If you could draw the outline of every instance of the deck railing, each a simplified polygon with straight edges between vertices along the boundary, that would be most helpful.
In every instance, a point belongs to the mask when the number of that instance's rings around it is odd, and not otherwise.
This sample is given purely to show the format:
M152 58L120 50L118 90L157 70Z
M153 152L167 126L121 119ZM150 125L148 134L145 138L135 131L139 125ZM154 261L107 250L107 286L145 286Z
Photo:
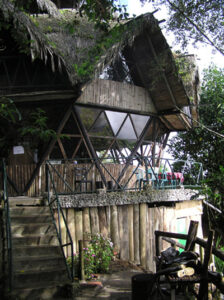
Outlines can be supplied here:
M7 248L7 255L8 261L7 259L8 269L8 274L7 278L9 279L8 283L8 287L10 291L11 291L13 284L13 272L12 253L12 243L11 226L11 222L9 205L8 196L8 191L7 186L8 188L7 179L7 175L5 161L6 160L2 159L2 173L3 191L3 195L4 209L5 219L4 217L5 223L5 229Z
M197 162L166 159L154 159L150 157L144 157L136 156L131 161L127 168L125 157L123 160L115 161L110 157L97 159L97 165L95 159L85 158L75 158L71 160L50 160L52 175L54 179L55 185L58 193L66 194L77 193L90 193L102 188L106 188L107 192L114 191L130 190L135 191L142 190L145 185L150 185L154 189L165 189L190 188L200 188L201 182L203 178L203 173L202 164ZM23 194L23 191L36 165L28 165L11 165L6 167L7 172L8 190L8 195L13 196ZM38 196L43 194L46 190L46 172L44 163L40 168L38 173L33 183L26 194L29 196ZM0 181L0 186L3 190L3 181Z
M160 159L155 163L152 158L146 157L139 159L133 159L132 163L123 171L125 164L111 162L111 158L109 157L98 161L101 168L101 175L96 167L94 159L54 160L48 161L58 194L63 194L94 193L99 189L106 188L107 192L116 191L138 191L144 189L145 185L150 185L154 189L174 189L187 187L190 188L199 188L203 177L203 171L202 164L194 161L189 161L166 159Z
M56 230L58 238L63 255L67 270L70 279L73 281L74 277L74 259L73 242L63 210L61 207L59 199L51 169L51 164L48 162L46 165L47 186L48 196L48 203ZM68 247L70 247L71 265L71 267L68 265L65 252L66 252ZM66 230L66 235L69 241L64 243L64 242L62 238L62 229L61 231L62 226L64 226Z

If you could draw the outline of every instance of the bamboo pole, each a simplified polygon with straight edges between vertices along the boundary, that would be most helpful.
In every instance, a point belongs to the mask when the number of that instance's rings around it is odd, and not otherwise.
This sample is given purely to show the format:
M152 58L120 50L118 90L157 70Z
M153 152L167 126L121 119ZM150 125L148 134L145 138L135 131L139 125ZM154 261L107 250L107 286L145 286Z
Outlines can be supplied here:
M140 262L143 267L146 268L146 218L147 204L143 203L142 203L140 205Z
M106 212L106 208L104 207L100 207L98 208L99 216L99 223L100 233L105 237L109 236L108 235L108 228L107 221Z
M80 259L79 258L80 272L80 278L82 283L86 282L85 281L85 276L84 261L84 253L83 249L84 247L83 240L78 240L79 257Z
M75 230L75 213L74 208L69 208L67 213L67 217L68 227L72 238L73 244L73 253L76 253L78 249L76 248L75 237L76 239ZM71 255L70 248L68 251L68 256L70 256Z
M119 246L119 240L118 223L118 216L117 207L118 206L115 205L111 206L111 238L114 245L114 249L115 251L119 251L120 247Z
M152 255L152 253L150 245L150 234L149 230L150 232L149 219L149 209L147 205L146 212L146 269L149 270L150 270L151 266L150 261L150 259Z
M98 208L96 207L92 207L89 209L90 213L90 217L91 233L94 234L98 233L100 232L99 227L99 223Z
M76 210L75 213L75 228L76 244L76 249L78 249L78 241L83 239L83 226L82 215L82 211L80 210Z
M128 209L127 205L123 206L118 206L118 217L119 223L120 241L120 258L124 260L128 260L129 258L129 243L128 239L129 235L128 228Z
M61 238L62 244L66 244L67 242L67 237L65 224L63 219L62 214L60 214L60 218L61 230ZM63 212L66 219L66 209L63 209ZM64 252L67 257L67 249L64 249Z
M111 225L110 227L111 221L111 207L110 206L106 206L106 212L107 224L108 236L111 237Z
M134 210L133 205L129 205L128 208L128 221L129 237L129 260L133 262L134 262L134 230L133 226L134 224L133 220Z
M84 246L87 247L88 243L89 234L91 234L90 221L89 208L87 207L83 209L83 214L82 212L83 218L83 234Z
M134 229L134 260L136 264L139 264L140 262L140 255L139 248L140 250L139 241L139 235L140 231L139 226L139 216L140 218L139 209L139 204L135 204L133 214L134 214L133 219L134 227L133 231Z

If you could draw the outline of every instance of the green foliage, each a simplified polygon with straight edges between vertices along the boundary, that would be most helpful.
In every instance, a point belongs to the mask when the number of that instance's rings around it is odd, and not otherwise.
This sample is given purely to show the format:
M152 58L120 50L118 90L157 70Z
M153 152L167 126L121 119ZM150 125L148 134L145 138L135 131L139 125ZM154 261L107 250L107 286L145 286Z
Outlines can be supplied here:
M106 32L110 29L110 22L114 20L120 21L120 20L128 17L128 14L126 10L126 5L121 5L117 4L118 0L102 0L98 1L92 0L87 0L85 1L78 1L79 5L78 6L80 14L80 15L85 14L88 18L90 21L94 22L95 26L101 30L102 30Z
M16 123L16 120L21 120L21 115L19 111L16 107L13 101L9 98L5 97L1 97L0 100L0 118L2 118L10 122Z
M217 271L224 274L224 261L219 258L215 256L215 264ZM218 249L223 251L224 253L224 245L221 245L221 239L220 236L217 240L216 244L216 248L218 248Z
M88 53L87 59L82 63L80 65L76 64L73 66L79 78L83 80L89 78L89 77L93 72L96 65L99 61L100 57L109 49L115 44L120 41L121 35L124 30L124 26L117 25L108 33L110 34L105 35L99 40L98 40L96 44Z
M201 100L199 104L199 113L200 121L203 125L196 128L192 128L189 132L180 133L171 140L169 150L176 159L191 159L202 163L205 171L205 192L209 194L210 200L221 209L223 209L224 191L224 184L223 186L224 178L224 139L214 133L217 132L224 135L224 69L219 69L213 65L209 69L205 70L201 90ZM205 126L210 130L205 130Z
M40 143L41 144L45 143L51 138L56 138L56 132L47 126L47 118L46 113L42 109L38 108L30 113L29 117L23 116L17 108L15 104L11 99L4 97L0 98L0 157L7 157L12 146L17 143L21 143L26 140L30 140L30 147L34 149L38 147ZM65 137L62 134L61 137Z
M87 235L87 240L89 240L88 247L87 247L83 249L84 255L84 261L85 275L86 279L90 279L97 273L107 273L109 270L109 266L113 256L113 244L110 239L111 238L106 238L104 237L100 234L96 234L94 235ZM75 268L78 266L78 255L76 252L74 255ZM71 267L71 257L68 257L67 260L68 263ZM78 269L74 269L76 274L78 273Z
M181 42L184 49L189 42L189 41L193 41L193 44L200 42L211 45L217 50L224 55L224 41L223 37L224 23L223 21L224 9L223 1L211 0L209 1L203 0L139 0L143 3L148 2L153 2L156 8L161 8L161 6L166 6L168 13L167 28L174 33L177 43Z
M47 117L45 111L39 108L38 107L35 111L30 114L30 119L27 120L24 125L20 130L21 135L22 137L26 136L30 136L35 137L35 140L38 141L40 140L44 142L48 141L51 137L57 138L56 137L56 132L53 130L48 128L47 123Z

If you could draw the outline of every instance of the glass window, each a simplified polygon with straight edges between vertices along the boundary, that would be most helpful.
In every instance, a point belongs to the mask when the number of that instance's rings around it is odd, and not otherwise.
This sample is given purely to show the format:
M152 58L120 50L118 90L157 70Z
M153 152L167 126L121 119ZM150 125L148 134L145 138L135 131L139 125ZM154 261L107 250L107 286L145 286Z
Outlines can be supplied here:
M130 118L128 117L125 122L124 125L123 125L121 130L117 136L118 139L129 140L136 140L137 138L132 125Z
M93 126L92 125L90 132L89 130L90 135L99 136L109 136L113 137L113 133L107 120L104 112L103 111L97 119Z
M111 111L106 111L106 114L109 121L114 134L115 135L116 135L120 127L124 120L127 115L126 113L117 112Z
M144 128L150 117L148 116L139 115L135 114L131 114L131 117L137 133L138 137L140 136Z
M82 107L80 106L75 106L75 107L77 110L83 123L83 124L87 130L88 131L91 127L99 114L101 110L93 108Z

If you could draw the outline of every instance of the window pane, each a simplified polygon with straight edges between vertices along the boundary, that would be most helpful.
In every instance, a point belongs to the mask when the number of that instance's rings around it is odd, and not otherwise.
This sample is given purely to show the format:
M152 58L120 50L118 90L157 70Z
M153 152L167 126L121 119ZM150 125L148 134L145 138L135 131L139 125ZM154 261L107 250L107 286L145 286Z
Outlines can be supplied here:
M140 136L146 124L150 117L148 116L139 115L135 114L131 114L131 117L135 127L138 137Z
M92 135L97 136L109 136L113 137L113 133L111 129L104 113L105 112L102 112L97 120L94 124L90 131L92 137Z
M130 118L128 117L123 126L122 127L122 128L117 137L117 138L127 140L131 140L135 141L137 138L132 125Z
M114 135L116 135L119 129L127 114L125 113L110 111L106 111L107 118L108 118L113 131Z
M93 108L82 107L80 106L75 106L75 107L77 110L83 123L83 124L87 130L88 131L93 124L99 114L101 110Z

